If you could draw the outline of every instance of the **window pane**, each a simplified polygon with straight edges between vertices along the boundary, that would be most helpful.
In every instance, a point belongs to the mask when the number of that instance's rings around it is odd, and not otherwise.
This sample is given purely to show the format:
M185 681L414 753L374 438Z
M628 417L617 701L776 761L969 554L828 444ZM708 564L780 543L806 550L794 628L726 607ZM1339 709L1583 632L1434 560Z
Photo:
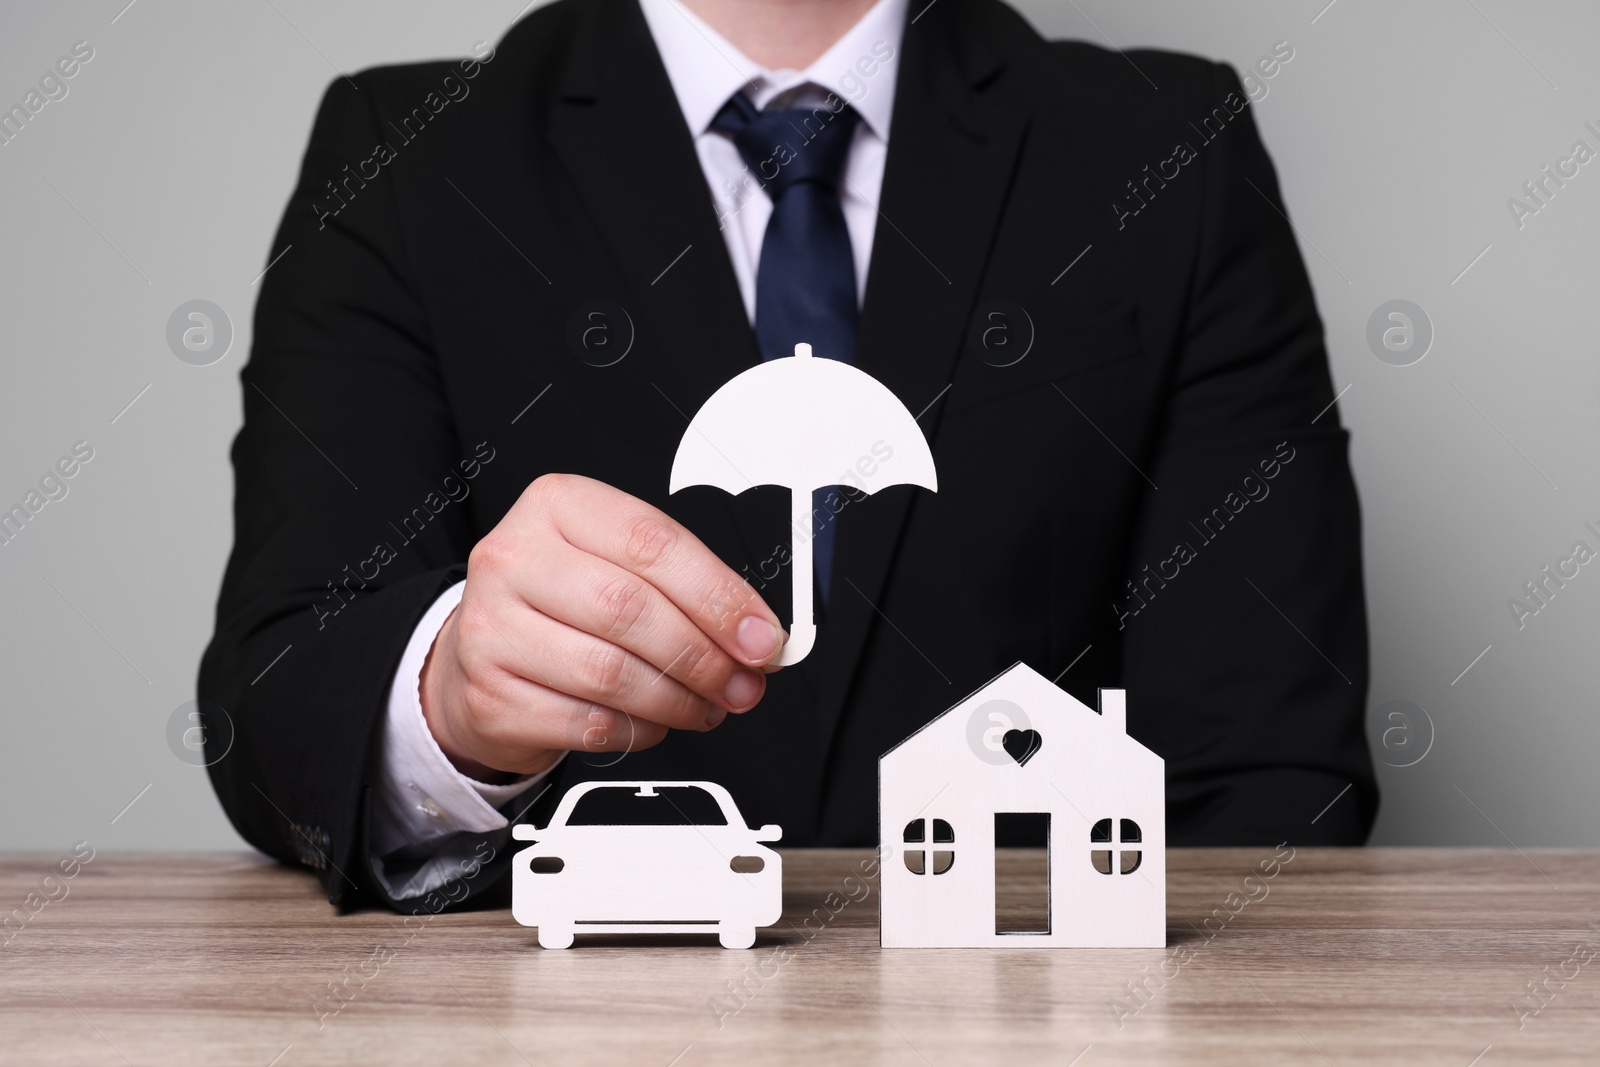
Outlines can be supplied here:
M921 874L925 873L924 860L925 853L921 850L908 850L903 853L904 863L908 870L915 874Z
M1138 868L1142 860L1142 850L1128 850L1120 852L1120 869L1122 874L1131 874Z
M954 859L954 851L935 851L933 855L933 864L932 873L936 875L943 874L952 867Z
M933 842L938 843L950 843L954 841L953 829L949 823L941 819L933 819Z
M633 786L604 786L590 791L579 798L567 820L567 825L679 825L725 826L729 823L715 797L706 790L692 786L660 786L647 796Z
M1120 819L1121 843L1140 843L1142 839L1140 827L1135 821L1128 819Z
M908 843L920 843L925 841L925 819L915 819L907 824L903 840Z
M1112 853L1108 850L1094 850L1090 854L1092 864L1099 873L1107 875L1112 874Z
M1109 843L1112 839L1112 819L1104 818L1095 823L1091 831L1091 843Z

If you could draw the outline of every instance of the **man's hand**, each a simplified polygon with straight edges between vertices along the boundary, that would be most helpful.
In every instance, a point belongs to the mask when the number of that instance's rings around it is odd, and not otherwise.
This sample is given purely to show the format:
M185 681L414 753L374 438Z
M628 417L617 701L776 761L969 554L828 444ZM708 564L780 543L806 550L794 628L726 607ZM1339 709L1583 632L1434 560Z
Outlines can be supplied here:
M707 731L756 705L765 691L765 674L786 638L775 615L745 582L691 533L658 509L601 482L573 475L545 475L532 483L500 523L472 549L464 595L435 640L420 678L424 718L444 753L463 773L488 780L504 774L533 774L547 768L566 750L621 753L659 744L670 728Z

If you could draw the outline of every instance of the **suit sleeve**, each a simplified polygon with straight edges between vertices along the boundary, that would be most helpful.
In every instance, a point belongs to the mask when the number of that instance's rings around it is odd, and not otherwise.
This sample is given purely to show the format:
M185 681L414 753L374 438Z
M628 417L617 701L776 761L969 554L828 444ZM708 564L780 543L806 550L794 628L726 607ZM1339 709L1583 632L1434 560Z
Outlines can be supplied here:
M1236 94L1242 108L1226 130L1198 150L1204 165L1205 206L1188 305L1150 475L1159 488L1148 493L1134 540L1122 628L1124 667L1144 709L1135 727L1168 759L1171 839L1174 844L1362 843L1376 814L1377 793L1363 726L1368 667L1358 505L1313 294L1275 178L1236 74L1221 64L1212 70L1211 101Z
M334 903L360 889L406 911L375 883L367 850L371 752L387 694L409 637L429 605L463 575L471 544L472 480L494 457L494 443L457 440L433 346L426 302L412 284L391 167L358 183L347 178L382 139L370 100L382 87L360 75L361 89L336 80L321 103L298 182L270 252L271 266L261 281L250 357L241 374L245 421L233 447L235 541L218 602L214 635L201 663L198 694L210 705L210 774L219 799L236 828L255 848L318 871ZM494 881L473 866L472 890Z

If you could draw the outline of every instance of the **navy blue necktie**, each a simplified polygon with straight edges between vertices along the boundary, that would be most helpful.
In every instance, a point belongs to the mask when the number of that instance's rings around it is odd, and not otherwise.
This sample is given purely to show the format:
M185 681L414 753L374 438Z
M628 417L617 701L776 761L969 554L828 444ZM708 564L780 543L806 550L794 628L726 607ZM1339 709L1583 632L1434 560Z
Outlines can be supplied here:
M757 277L755 332L764 361L793 355L797 342L811 343L815 357L853 361L858 313L854 257L838 194L839 180L859 115L832 95L839 108L758 110L742 92L731 97L713 122L713 128L730 135L744 162L767 191L774 208L764 235ZM840 491L827 488L814 493L814 560L820 604L827 605L834 555L835 511L826 500Z

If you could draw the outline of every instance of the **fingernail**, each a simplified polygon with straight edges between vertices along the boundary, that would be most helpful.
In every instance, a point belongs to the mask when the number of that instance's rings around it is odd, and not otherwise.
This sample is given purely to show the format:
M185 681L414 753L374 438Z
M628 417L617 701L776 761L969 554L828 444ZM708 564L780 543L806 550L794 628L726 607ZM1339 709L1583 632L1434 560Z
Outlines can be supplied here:
M763 676L756 672L745 670L736 673L725 688L724 699L728 706L733 709L742 710L752 705L758 700L763 684Z
M757 662L764 662L776 652L782 640L782 633L772 624L758 616L748 616L740 622L737 632L737 638L740 649L748 659Z
M713 708L707 715L705 721L706 728L714 728L720 725L726 718L727 712L719 708Z

